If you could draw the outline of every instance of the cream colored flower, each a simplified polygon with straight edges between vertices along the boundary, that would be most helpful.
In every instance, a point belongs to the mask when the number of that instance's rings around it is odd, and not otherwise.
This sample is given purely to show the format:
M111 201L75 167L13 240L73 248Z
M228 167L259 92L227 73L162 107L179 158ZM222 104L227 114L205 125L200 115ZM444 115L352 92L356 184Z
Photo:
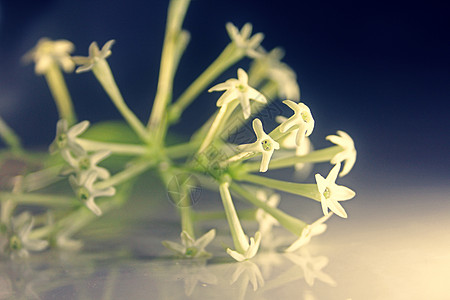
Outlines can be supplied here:
M215 229L212 229L199 238L195 240L184 230L181 234L181 244L176 243L169 241L163 241L162 244L167 248L173 251L179 255L185 257L193 258L198 257L208 257L212 255L206 251L205 252L205 248L215 237L216 232Z
M346 187L335 184L341 165L340 163L337 163L332 169L325 180L319 173L315 175L316 180L321 199L322 208L324 215L328 215L328 209L343 218L347 218L347 214L344 209L339 203L338 201L343 201L351 199L355 196L355 192L352 190Z
M74 44L67 40L59 40L53 41L46 38L41 38L38 42L36 46L24 56L24 59L28 61L32 59L35 63L35 72L38 74L45 74L51 65L55 63L61 66L62 69L66 72L72 72L75 66L75 65L70 56L70 54L74 49Z
M74 125L70 128L68 128L68 124L66 120L62 119L57 122L56 135L55 139L50 146L49 149L52 154L65 149L72 151L76 155L83 155L87 152L76 142L76 138L85 131L89 126L89 121L84 121Z
M218 84L214 86L208 90L209 92L216 91L225 91L222 95L217 102L217 106L220 107L226 105L235 100L239 100L243 111L244 117L246 119L250 117L251 113L250 99L260 103L266 104L267 102L265 96L253 88L248 85L248 75L243 69L239 68L237 72L238 76L238 79L230 79L223 83Z
M110 174L108 170L104 168L97 165L98 163L108 157L111 153L111 151L105 150L101 150L97 152L90 154L86 154L79 156L74 157L70 152L68 149L61 151L61 154L64 160L69 163L70 167L69 169L65 170L66 174L73 172L77 173L79 177L83 173L94 171L100 179L106 179L110 177Z
M289 252L293 252L297 250L310 242L311 238L314 236L319 235L326 231L328 225L324 224L329 218L330 218L333 213L331 213L324 216L323 216L311 224L306 226L302 231L300 237L284 251Z
M111 48L115 41L116 40L109 40L100 50L96 42L92 42L89 47L89 57L75 56L74 55L73 60L77 65L81 65L76 69L76 73L79 73L89 71L93 68L97 61L102 60L100 59L105 59L111 55Z
M294 114L280 125L280 132L284 133L291 129L298 129L296 137L296 142L297 146L300 146L306 136L309 136L312 132L314 128L314 123L315 123L309 108L305 104L301 103L296 103L290 100L286 100L282 102L290 107L294 112Z
M269 163L274 151L280 148L279 144L275 141L267 134L263 131L262 122L258 119L254 119L252 125L257 138L257 139L254 143L248 144L239 145L238 149L244 152L248 152L261 153L262 155L262 159L260 167L260 172L266 172L268 169Z
M90 172L83 173L77 178L72 175L69 177L69 181L78 199L97 216L101 216L102 212L95 202L95 198L103 196L112 196L116 193L115 188L110 187L103 189L97 189L94 187L94 183L99 175L94 171L88 171Z
M259 52L258 53L257 49L260 45L260 44L264 37L263 33L258 33L252 36L251 35L252 31L252 27L251 23L246 23L239 32L238 28L230 22L226 24L226 28L231 40L235 43L237 47L243 50L247 56L251 58L255 58L259 57L263 54Z
M232 257L237 261L241 262L249 259L255 256L258 251L260 245L261 239L261 234L260 232L256 232L255 237L251 237L250 239L250 243L249 243L247 238L245 239L241 239L241 244L243 240L246 244L240 246L244 248L244 252L240 252L233 250L229 248L226 250L228 254Z
M336 164L345 161L344 166L342 170L339 175L340 178L348 174L354 165L356 160L357 153L355 148L353 139L345 132L340 130L336 132L339 135L330 135L325 138L339 146L343 148L343 150L335 155L331 160L331 164Z
M275 225L279 225L279 222L272 216L264 211L263 209L259 208L256 212L256 219L259 224L259 231L263 236L270 232L272 227ZM256 193L256 197L261 201L266 203L269 207L277 207L280 201L280 197L279 194L273 193L269 198L266 192L262 190L258 190Z

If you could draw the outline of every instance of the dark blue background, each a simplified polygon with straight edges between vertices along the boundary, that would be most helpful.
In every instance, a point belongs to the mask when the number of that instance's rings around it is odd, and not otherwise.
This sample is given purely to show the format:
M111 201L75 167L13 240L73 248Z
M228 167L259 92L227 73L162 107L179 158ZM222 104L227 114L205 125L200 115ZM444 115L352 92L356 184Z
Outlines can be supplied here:
M359 154L354 173L357 178L365 177L373 180L389 178L394 186L399 181L448 183L450 178L449 166L450 128L448 103L450 94L450 44L448 8L439 1L287 1L193 0L183 27L192 33L191 42L180 65L180 70L176 77L175 96L179 94L220 52L229 40L224 26L229 20L240 27L246 22L253 23L255 31L266 33L262 45L267 49L282 45L287 54L284 60L297 72L303 101L310 106L316 121L316 128L311 138L318 147L328 145L322 138L340 129L347 131L354 137ZM56 120L56 110L43 78L35 76L31 65L23 66L20 61L21 56L33 46L40 37L46 36L53 39L67 38L76 44L76 55L86 55L89 44L96 39L100 45L112 38L116 39L110 63L128 105L146 122L155 92L168 1L105 0L77 1L18 1L2 0L0 9L0 113L30 146L48 144L53 137ZM120 117L90 73L66 76L80 118L95 121ZM191 132L215 107L216 95L203 93L199 102L187 111L181 124L174 128L181 133ZM236 66L219 79L224 80L236 74ZM248 60L238 65L247 68Z

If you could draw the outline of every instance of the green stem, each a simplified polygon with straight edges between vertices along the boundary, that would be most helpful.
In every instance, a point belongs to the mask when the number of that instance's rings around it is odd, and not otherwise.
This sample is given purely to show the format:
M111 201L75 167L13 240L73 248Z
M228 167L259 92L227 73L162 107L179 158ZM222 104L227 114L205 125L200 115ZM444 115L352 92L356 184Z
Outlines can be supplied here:
M307 184L295 183L278 180L256 175L248 174L239 176L238 180L253 183L271 188L290 193L306 197L315 200L319 202L321 201L321 197L318 191L316 184Z
M93 72L96 77L118 110L133 129L141 139L145 142L149 142L149 137L147 132L144 126L141 122L136 116L129 108L126 104L115 81L109 65L105 59L99 59L95 64L92 69Z
M325 162L329 161L338 153L343 149L339 146L333 146L331 147L313 151L305 155L301 156L293 156L284 158L274 159L270 161L270 170L277 169L288 167L290 167L298 163L312 163ZM260 162L246 162L243 166L246 172L255 172L259 170L260 166Z
M98 182L93 186L97 189L104 189L113 186L115 186L140 174L146 171L157 164L155 161L140 161L136 162L129 167L118 173L103 181Z
M22 153L23 149L19 138L11 128L4 122L3 118L0 117L0 136L13 152Z
M164 150L168 158L175 159L185 157L194 154L197 149L199 145L199 143L195 142L187 142L189 143L184 143L171 146L168 147Z
M18 193L0 192L0 199L2 202L8 199L14 200L15 204L30 205L42 206L55 207L60 207L64 208L68 207L72 207L80 203L76 199L72 197L58 196L47 194L38 194L24 193L22 194Z
M46 80L48 85L57 107L60 119L66 119L70 127L77 122L71 98L69 93L63 76L61 70L54 61L49 67L45 75Z
M220 219L225 219L227 214L223 211L198 211L193 213L193 219L196 221L208 221ZM237 214L240 220L255 220L256 210L254 209L244 209L246 210L241 210L237 211Z
M120 155L144 155L149 153L149 147L147 146L131 144L115 143L101 142L78 138L76 140L85 150L89 151L108 150L115 154Z
M270 206L266 203L260 200L254 195L237 184L233 182L230 187L232 191L236 192L239 195L257 207L262 209L278 220L278 222L288 230L296 235L300 235L303 229L307 224L304 222L294 217L289 215L278 209Z
M176 45L180 43L180 35L181 37L181 43L186 44L187 42L184 34L180 34L183 21L190 1L188 0L172 0L169 5L164 43L162 52L157 91L149 121L147 126L151 132L155 132L166 126L161 126L166 112L166 108L172 97L173 81L177 65L181 55L182 47Z

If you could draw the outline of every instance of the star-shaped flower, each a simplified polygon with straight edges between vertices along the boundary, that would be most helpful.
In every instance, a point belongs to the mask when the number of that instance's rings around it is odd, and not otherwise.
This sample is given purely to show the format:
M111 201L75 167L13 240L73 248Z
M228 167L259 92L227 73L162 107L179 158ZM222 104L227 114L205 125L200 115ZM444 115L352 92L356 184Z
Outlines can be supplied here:
M70 56L70 54L74 49L74 44L67 40L59 40L53 41L46 38L41 38L38 42L36 46L24 56L24 59L28 61L32 59L35 63L35 72L38 74L45 74L49 68L53 63L60 65L65 72L72 72L75 65Z
M226 105L235 100L239 100L241 105L244 117L246 119L250 117L251 113L250 99L260 103L266 104L267 100L265 96L253 88L248 85L248 75L243 69L239 68L237 72L238 76L238 79L230 79L223 83L218 84L209 89L208 92L217 91L221 91L226 90L218 100L216 105L219 107Z
M260 245L261 239L261 234L260 232L256 232L255 237L251 237L250 239L250 243L245 239L241 239L241 244L243 240L244 242L245 240L246 245L240 245L244 247L244 251L240 252L233 250L229 248L226 250L228 254L232 257L237 261L241 262L249 259L255 256L258 251Z
M77 173L79 177L83 173L94 171L100 179L106 179L110 177L110 174L108 170L104 168L97 165L98 163L108 157L111 153L111 151L105 150L101 150L97 152L90 154L86 154L76 157L72 156L69 150L65 149L61 152L61 154L65 161L69 163L70 167L63 172L66 174L73 173Z
M55 139L49 147L50 153L55 153L59 150L67 149L71 151L76 155L83 155L87 152L76 142L76 138L85 131L89 126L89 121L83 121L79 123L74 125L70 128L68 128L68 122L64 119L62 119L57 122L56 135Z
M253 262L249 261L244 262L239 264L232 265L236 268L231 278L230 283L231 285L238 282L241 287L239 290L241 290L241 294L239 299L244 299L245 294L249 283L253 286L253 291L257 291L258 287L263 287L265 282L261 272L257 264Z
M315 175L316 180L321 199L322 208L324 215L328 215L328 209L343 218L347 218L347 214L343 207L339 203L338 201L343 201L351 199L355 196L355 192L347 187L338 185L335 182L337 178L341 165L340 163L337 163L332 169L325 180L319 173Z
M81 65L76 69L76 73L86 72L91 70L99 60L105 59L111 55L111 48L115 41L116 40L110 40L104 44L101 50L99 48L96 42L92 42L89 47L89 57L75 56L74 55L73 60L77 65Z
M355 148L353 139L345 132L340 130L336 132L339 135L330 135L325 138L339 146L343 148L343 150L335 155L331 160L331 164L336 164L340 162L345 161L344 166L342 170L339 175L339 177L342 177L349 173L355 163L357 153Z
M311 113L309 108L305 104L301 103L296 103L290 100L286 100L282 102L290 107L294 112L294 114L280 125L280 132L284 133L291 129L298 129L296 139L296 143L299 147L306 136L309 136L312 132L314 128L314 120Z
M7 234L6 252L10 254L12 258L19 257L24 258L29 256L29 251L41 251L48 247L48 242L44 240L30 239L29 236L34 224L34 219L29 212L24 212L19 215L11 220L11 224Z
M261 234L266 235L266 233L269 233L274 225L279 225L279 222L272 216L264 211L263 209L259 208L256 212L256 219L259 224L259 230L258 230ZM269 198L266 193L266 192L262 190L258 190L256 193L256 197L261 201L266 203L269 207L277 207L280 201L280 197L279 194L273 193Z
M73 175L69 176L69 181L78 199L97 216L101 216L102 212L95 202L95 198L103 196L113 196L115 193L115 187L110 187L103 189L97 189L94 187L94 183L99 175L94 171L89 172L83 173L77 178Z
M246 23L239 32L238 28L231 23L226 23L226 29L229 35L231 40L235 43L237 47L245 51L245 53L248 57L253 58L260 57L262 54L256 50L260 45L260 44L264 37L263 33L258 33L252 36L251 37L252 29L252 23Z
M323 216L311 224L306 226L302 231L300 237L284 251L289 252L293 252L300 248L309 243L312 237L318 235L322 234L327 229L327 225L323 223L326 221L330 218L333 213L331 213L324 216Z
M249 144L244 144L237 147L244 152L256 152L262 154L262 159L260 167L260 172L267 172L270 160L274 151L280 148L279 144L275 141L267 134L263 131L262 122L257 118L253 120L252 125L257 138L256 142Z
M208 257L212 255L206 251L205 252L205 248L215 237L216 232L215 229L212 229L196 240L191 237L186 231L182 231L181 235L181 244L169 241L163 241L162 244L167 248L173 251L179 255L183 257L193 258L202 257Z

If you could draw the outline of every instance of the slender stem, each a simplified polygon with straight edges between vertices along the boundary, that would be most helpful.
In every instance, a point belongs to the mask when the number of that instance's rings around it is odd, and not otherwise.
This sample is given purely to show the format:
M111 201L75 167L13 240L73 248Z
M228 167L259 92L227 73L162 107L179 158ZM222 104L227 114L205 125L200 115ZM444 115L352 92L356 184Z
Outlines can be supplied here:
M275 159L271 160L270 165L270 170L277 169L294 166L297 163L312 163L325 162L330 161L332 157L342 150L342 148L338 146L333 146L331 147L313 151L305 155L301 156L294 156L283 158ZM259 170L260 166L260 162L246 162L243 166L247 172L255 172Z
M239 218L236 212L231 196L229 189L229 184L226 182L220 184L220 193L228 222L235 247L238 252L243 253L248 249L249 245L245 234L240 223Z
M236 192L239 195L244 198L257 207L261 208L272 216L277 219L280 224L293 233L300 236L302 229L308 224L294 217L289 215L278 209L270 206L266 203L260 200L254 195L240 186L236 183L232 183L230 187L232 191Z
M90 151L104 150L108 150L115 154L122 155L144 155L149 153L149 147L147 146L133 144L113 143L105 142L101 142L90 140L77 138L76 140L85 150Z
M188 0L172 0L169 5L164 43L162 52L160 70L157 91L149 121L147 126L149 130L154 132L159 130L164 117L166 108L172 97L173 80L177 65L181 55L180 50L177 46L180 40L181 27L190 1ZM182 35L182 43L186 43Z
M187 142L189 143L184 143L171 146L167 147L165 150L166 156L172 159L186 157L195 153L199 145L200 144L196 142Z
M4 122L3 118L0 117L0 136L9 147L11 151L19 153L23 152L23 149L19 138L11 128Z
M289 182L278 180L256 175L249 174L245 174L240 176L239 180L240 180L257 184L282 191L298 195L306 197L320 202L321 197L318 191L316 184L306 184Z
M61 70L54 61L49 67L45 75L46 80L48 85L57 107L60 119L66 119L69 126L70 126L76 123L76 118L71 98L69 93L63 76Z
M199 221L207 221L221 219L225 219L227 214L223 211L198 211L193 213L193 216L194 220ZM255 220L256 213L256 209L244 209L246 210L241 210L237 211L237 214L240 220Z
M118 173L103 181L98 182L93 186L97 189L104 189L113 186L117 185L138 175L146 171L150 168L156 165L156 161L141 161L135 163L129 167Z
M65 179L61 176L57 176L61 173L62 163L54 166L34 172L28 174L24 177L23 182L23 191L30 192L41 189L59 181Z
M99 59L95 64L92 69L94 74L118 110L133 129L137 134L143 141L148 142L149 139L148 134L144 126L141 122L136 116L129 108L126 104L118 87L115 81L109 65L105 59Z
M26 193L20 194L18 193L0 192L0 199L3 203L7 199L11 199L17 204L36 205L40 206L59 207L72 207L79 203L75 198L71 197L50 195L51 194L36 194Z

